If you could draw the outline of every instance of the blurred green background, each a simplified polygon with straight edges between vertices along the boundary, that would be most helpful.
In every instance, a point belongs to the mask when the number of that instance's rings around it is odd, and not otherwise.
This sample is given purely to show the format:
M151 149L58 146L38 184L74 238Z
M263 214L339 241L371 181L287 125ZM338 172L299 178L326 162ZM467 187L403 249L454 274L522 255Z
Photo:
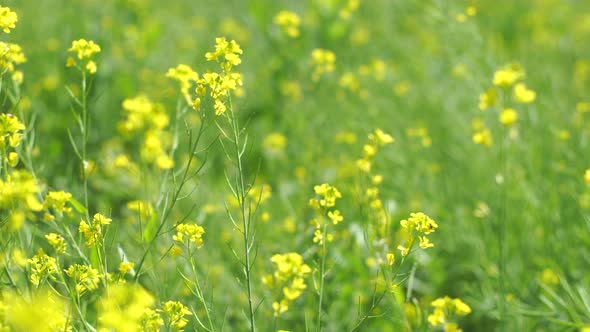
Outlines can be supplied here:
M3 39L20 44L29 60L19 67L25 74L20 107L35 119L36 147L35 166L49 189L73 191L74 197L81 197L79 171L66 131L76 125L70 111L71 101L65 87L79 84L78 72L65 69L68 48L74 38L94 39L101 47L90 103L91 121L90 156L98 165L91 182L91 209L110 211L114 219L132 218L125 205L129 200L158 198L147 174L143 183L133 185L105 174L111 149L119 144L117 123L123 119L122 100L142 94L161 104L171 116L179 99L177 84L164 76L168 68L184 62L200 73L213 68L203 57L219 35L238 41L244 52L239 70L244 74L244 95L232 101L253 142L246 168L251 176L259 168L257 182L271 185L272 197L262 205L258 226L259 256L255 266L256 279L270 271L269 257L276 252L298 251L311 261L312 230L307 202L314 184L329 182L346 194L339 206L346 218L333 245L327 291L326 331L347 331L354 325L359 297L369 300L375 272L362 236L363 214L354 196L359 171L353 167L368 133L378 127L393 135L397 141L381 151L374 166L385 178L380 191L395 226L412 211L425 211L441 225L433 240L436 248L415 254L407 272L414 269L411 295L427 312L430 300L445 295L461 297L474 311L459 322L465 331L575 331L590 322L590 190L582 175L590 166L588 113L580 103L590 101L590 2L569 0L488 1L382 0L362 1L347 19L340 14L347 0L288 1L90 0L19 0L4 3L19 14L18 27ZM244 330L243 293L234 276L240 271L225 243L236 237L224 212L223 203L229 193L222 170L228 167L219 144L213 144L203 172L191 183L198 188L175 209L179 219L194 207L190 217L207 229L205 244L199 253L217 319L226 319L226 330ZM493 72L504 65L518 61L526 72L526 85L538 93L534 103L518 107L519 123L507 130L498 121L498 109L478 110L478 96L492 85ZM158 272L142 282L162 299L181 295L181 279ZM315 299L311 290L287 313L283 328L302 332ZM362 331L399 331L404 326L394 303L384 304L382 317L370 320ZM314 48L330 49L336 56L335 71L313 82L310 55ZM303 19L299 38L288 38L272 21L280 9L294 11ZM490 148L472 143L472 122L480 118L491 129L495 142ZM132 235L122 243L131 261L140 257L140 238ZM505 250L505 290L499 289L500 246ZM283 135L287 144L273 147L272 139L266 140L273 132ZM507 307L504 322L499 321L498 304L504 296ZM258 318L270 317L270 299L265 299ZM175 261L164 260L159 271L175 271ZM121 226L117 241L134 232L132 226ZM265 296L261 282L254 289L260 300ZM212 140L216 135L211 129L205 137ZM477 10L469 15L465 9L471 6ZM405 317L413 317L410 309L406 308ZM497 239L504 226L503 241ZM161 243L162 253L170 243Z

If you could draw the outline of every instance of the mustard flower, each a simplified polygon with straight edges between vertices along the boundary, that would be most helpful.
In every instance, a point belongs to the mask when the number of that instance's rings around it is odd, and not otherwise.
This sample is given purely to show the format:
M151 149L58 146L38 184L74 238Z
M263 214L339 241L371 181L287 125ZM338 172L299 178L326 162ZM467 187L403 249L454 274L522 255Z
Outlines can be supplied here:
M118 269L121 274L125 275L129 273L133 270L135 264L132 262L121 262Z
M0 70L4 71L5 70L11 73L15 73L15 65L23 64L27 60L22 50L21 46L11 43L0 42Z
M167 77L174 79L178 81L180 85L181 94L188 100L190 100L189 90L193 84L197 83L199 79L198 73L193 70L190 66L183 64L178 64L175 68L171 68L167 71L166 76Z
M283 32L288 36L292 38L297 38L300 34L300 30L299 30L301 22L300 17L296 13L284 10L282 10L274 17L273 21L276 25L280 27Z
M335 64L336 58L334 52L327 50L318 48L313 50L311 54L311 63L313 68L312 79L317 82L324 74L334 72L335 68Z
M55 233L50 233L45 235L45 237L50 245L53 247L57 254L62 254L66 252L67 248L67 243L66 243L64 238L60 235Z
M518 120L518 114L514 109L510 108L505 108L500 112L499 116L499 120L501 124L507 127L513 126Z
M495 72L493 78L493 84L501 87L506 88L511 86L520 80L524 78L525 74L523 70L520 65L515 63L516 64L512 64L506 65L500 69Z
M68 50L68 51L76 53L77 57L81 60L83 59L87 59L91 58L94 54L99 53L101 50L100 46L93 41L92 40L88 41L84 39L80 39L72 42L72 46Z
M393 143L395 140L392 136L384 132L383 130L379 129L375 129L374 132L369 134L368 136L369 140L379 146L383 146L387 144Z
M59 270L56 258L49 256L41 249L39 249L36 255L29 259L28 260L29 265L30 269L30 280L33 285L38 286L40 285L40 283L48 278L55 279L55 275L60 272Z
M36 212L42 210L43 206L37 199L37 195L40 189L36 179L32 174L25 170L14 170L7 176L5 180L0 179L0 209L12 210L17 207Z
M335 210L333 211L329 211L328 214L329 219L332 220L332 221L335 225L342 221L344 219L339 210Z
M536 94L534 91L527 88L524 83L519 83L514 86L514 94L515 100L519 103L526 104L531 103L535 100L536 96Z
M587 169L584 174L584 180L586 184L590 185L590 169Z
M238 66L241 62L240 56L243 52L238 43L234 40L228 41L224 37L220 37L216 39L215 52L208 52L204 55L209 62L213 60L217 61L221 58L221 63L222 69L226 72L230 72L233 66Z
M443 326L445 331L462 331L456 323L449 321L449 316L454 315L461 316L465 316L471 313L471 308L460 299L456 298L454 299L447 296L434 300L430 305L434 307L434 311L429 315L427 319L431 326Z
M332 186L328 184L323 184L314 186L314 190L316 194L322 196L322 197L318 202L320 206L329 208L334 206L337 199L342 197L341 193L339 192L337 188Z
M272 304L275 316L278 316L287 311L290 303L299 298L307 287L305 280L311 272L311 268L303 262L303 257L297 253L292 252L284 254L276 254L271 257L271 261L275 266L275 270L273 274L266 275L263 279L263 282L272 289L277 289L281 290L281 296Z
M0 293L0 331L4 332L15 331L32 331L37 332L44 331L58 331L69 332L73 330L71 318L68 307L64 302L61 296L56 295L55 292L48 289L40 289L26 295L11 291L5 290Z
M13 148L17 147L20 144L25 127L23 123L14 115L9 113L0 114L0 148L6 147L7 145Z
M88 222L83 220L82 219L79 225L79 232L84 236L85 240L85 245L89 247L95 246L97 242L102 240L102 234L104 226L109 225L112 220L99 213L96 213L93 218L92 222Z
M49 191L46 195L44 204L43 205L45 209L52 209L57 213L61 214L65 212L66 214L70 214L72 211L72 207L66 207L66 205L72 198L72 194L67 192L61 191ZM54 218L50 218L51 220Z
M492 88L491 88L482 93L479 96L479 109L482 110L482 111L495 106L497 102L498 96L496 89Z
M139 332L142 321L145 317L146 310L155 302L154 297L139 285L133 284L114 284L109 287L109 292L104 292L99 302L97 313L99 325L99 330Z
M164 321L160 314L155 310L149 308L145 308L141 324L142 328L142 332L158 332L162 329L159 328L164 325Z
M193 313L185 306L181 303L177 301L166 301L162 306L161 312L165 313L168 321L168 326L172 328L176 331L183 331L183 328L188 324L188 320L184 317Z
M84 265L74 264L65 270L66 275L73 279L75 283L75 288L77 292L81 295L89 291L95 290L98 288L101 276L97 270L88 265Z
M283 152L287 144L287 137L281 133L275 132L266 136L263 142L263 146L266 151L271 154L277 155Z
M6 33L10 33L11 29L14 29L16 26L16 22L18 21L18 17L17 14L7 7L0 6L0 29L1 29Z
M77 58L85 63L80 69L89 73L89 74L93 74L97 72L97 67L96 63L93 59L93 56L101 51L100 46L91 40L80 39L72 42L72 46L67 50L70 52L75 54ZM71 56L67 58L66 67L72 67L76 65L76 60Z
M181 223L176 226L177 233L173 236L173 240L177 242L189 244L194 243L197 248L201 247L203 243L202 235L206 232L201 226L194 224L187 224Z

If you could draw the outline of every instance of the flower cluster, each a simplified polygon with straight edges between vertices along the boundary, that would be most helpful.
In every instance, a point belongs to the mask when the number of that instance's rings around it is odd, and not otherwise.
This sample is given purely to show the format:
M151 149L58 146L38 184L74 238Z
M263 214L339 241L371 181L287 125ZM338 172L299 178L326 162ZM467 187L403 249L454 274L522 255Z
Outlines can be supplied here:
M96 290L98 288L101 276L97 270L88 265L84 265L74 264L65 270L66 275L73 279L75 286L76 292L81 295L88 291Z
M171 328L176 331L183 331L183 329L187 324L189 320L184 317L193 313L186 306L181 303L177 301L168 301L164 303L163 302L162 307L159 311L165 313L167 318L167 326Z
M357 166L362 172L367 173L371 172L372 163L375 156L381 147L394 142L394 138L380 129L376 129L371 133L368 136L369 141L363 147L363 157L356 162Z
M187 65L180 65L175 68L168 69L167 76L179 81L181 93L191 107L197 111L201 109L202 97L209 95L212 99L215 115L223 115L227 109L226 102L232 91L236 91L243 85L242 76L239 72L233 72L233 68L241 63L240 55L244 52L235 40L227 41L224 37L216 38L215 52L206 52L205 57L208 61L217 61L221 68L221 72L207 72L201 77ZM190 87L196 84L194 91L194 96L189 93Z
M46 195L45 200L43 206L47 211L44 216L44 220L53 221L56 217L50 212L50 208L54 214L58 214L60 216L64 213L70 215L72 214L72 207L66 205L72 198L72 194L67 192L61 191L49 191Z
M271 261L275 266L275 272L264 277L262 282L272 289L279 290L281 293L277 300L273 302L274 315L278 316L288 310L289 304L301 296L306 287L305 280L311 272L311 268L303 262L302 256L297 253L292 252L284 254L276 254L271 257Z
M88 41L84 39L80 39L72 42L72 44L68 51L75 54L79 60L83 62L82 66L78 68L84 72L92 74L96 73L97 69L96 63L93 59L94 55L100 52L101 50L100 46L93 41L92 40ZM72 56L68 57L66 65L69 67L77 66L76 59Z
M66 252L67 248L67 243L66 243L64 238L60 235L55 233L50 233L45 235L45 237L50 245L52 246L57 254L63 254Z
M421 212L416 213L411 213L409 218L400 221L401 226L410 232L406 246L401 245L397 247L401 252L402 256L407 256L411 250L417 236L419 243L419 247L423 249L434 247L426 235L427 235L437 230L438 225L435 221L425 214Z
M339 192L337 188L328 184L314 185L314 193L320 197L309 199L309 205L316 211L316 217L311 220L311 224L315 227L313 242L323 246L325 239L330 243L333 239L333 234L329 233L327 229L327 225L325 215L335 225L342 221L343 217L339 210L328 210L335 206L336 200L342 197L341 193Z
M11 212L10 222L12 230L20 228L25 218L25 214L30 211L36 212L42 210L43 206L38 200L37 195L40 188L37 181L33 175L27 171L23 170L15 170L10 172L4 180L0 178L0 209L4 209Z
M428 316L428 322L433 326L443 326L445 332L460 332L462 331L455 322L449 322L449 317L454 315L461 316L465 316L471 313L471 308L460 299L458 298L451 298L447 296L435 300L430 304L435 308L433 313Z
M301 19L296 13L285 10L281 10L274 18L273 23L280 27L283 32L288 36L292 38L296 38L300 35L300 31Z
M18 17L16 13L10 10L12 9L9 8L0 6L0 29L1 29L6 33L10 33L11 29L14 29L16 26L16 22L18 21Z
M23 63L27 60L21 48L18 44L1 42L0 40L0 71L5 72L13 73L13 77L22 76L22 73L15 71L15 66Z
M146 331L142 328L146 324L146 312L155 302L153 296L140 286L133 284L114 284L109 287L109 291L104 293L98 305L98 311L99 331L129 331L133 332Z
M59 273L59 269L56 258L52 257L48 255L40 248L36 255L29 259L28 260L30 271L30 280L33 285L38 286L44 281L48 278L55 279L55 275Z
M313 68L312 77L312 81L318 81L324 74L334 72L335 68L336 57L333 51L318 48L311 51L311 64Z
M125 112L126 118L118 124L119 131L126 137L130 137L138 136L142 137L140 149L140 154L141 160L162 170L171 169L174 165L174 160L170 157L166 151L170 144L169 134L166 130L170 121L168 116L161 105L153 103L149 98L144 95L140 95L136 97L125 99L122 104L123 111Z
M176 226L177 233L173 236L173 240L187 245L187 247L192 243L198 248L202 247L203 242L202 235L206 232L201 226L194 224L187 224L181 223Z
M167 72L165 76L179 81L181 94L185 97L187 103L191 104L192 102L189 91L191 87L199 81L199 76L197 72L193 71L191 67L187 65L183 64L179 64L174 68L170 68Z
M31 294L23 294L22 292L5 290L0 292L0 331L4 332L17 331L73 331L71 316L67 307L62 298L49 289L39 289Z
M89 247L95 246L98 242L102 240L103 236L103 226L109 225L112 220L97 212L93 217L92 223L82 220L79 225L79 232L84 236L85 240L85 245Z
M496 71L493 76L492 82L493 86L481 93L479 97L479 109L483 111L492 108L499 107L498 120L504 127L512 127L517 123L519 116L516 108L509 105L511 101L516 104L531 104L536 98L536 92L528 88L523 81L526 75L522 67L517 63L513 63L504 66ZM484 124L478 128L474 128L473 139L474 143L490 147L492 143L491 132ZM507 96L512 88L511 99Z

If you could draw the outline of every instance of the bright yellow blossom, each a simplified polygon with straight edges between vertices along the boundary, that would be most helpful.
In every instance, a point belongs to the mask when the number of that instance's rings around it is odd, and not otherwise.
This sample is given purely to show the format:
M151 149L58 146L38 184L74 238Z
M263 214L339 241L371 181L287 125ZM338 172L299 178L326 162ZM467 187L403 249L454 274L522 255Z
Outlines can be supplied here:
M288 36L292 38L297 38L300 34L299 28L301 23L301 19L296 13L284 10L276 15L273 20L274 24L280 27L283 32Z
M510 108L505 108L500 112L499 116L499 120L501 124L507 127L509 127L513 125L517 122L518 118L518 114L514 109Z
M531 103L535 100L536 96L536 94L534 91L527 88L524 83L519 83L514 86L514 94L515 100L519 103L526 104Z
M0 6L0 29L1 29L6 33L10 33L11 29L14 29L16 26L16 22L18 21L18 17L17 14L7 7Z

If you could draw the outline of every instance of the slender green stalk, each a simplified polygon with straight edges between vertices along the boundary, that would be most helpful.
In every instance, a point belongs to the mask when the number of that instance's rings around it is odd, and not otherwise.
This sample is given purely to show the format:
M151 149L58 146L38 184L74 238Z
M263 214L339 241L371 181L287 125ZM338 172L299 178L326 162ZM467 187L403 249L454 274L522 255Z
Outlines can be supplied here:
M499 317L501 326L504 325L506 318L506 293L505 289L506 267L506 257L505 242L507 222L506 223L507 205L506 178L504 178L504 182L500 184L501 186L499 196L500 194L500 209L499 222L497 234L498 248L499 252L498 263L499 277L498 275L499 297ZM503 137L500 149L500 160L502 176L507 178L507 153L506 138Z
M321 331L322 321L322 310L323 298L325 278L325 271L326 249L326 244L327 240L325 237L322 242L322 249L320 265L320 286L319 290L318 311L317 320L316 331ZM324 225L323 231L324 237L327 233L327 226L328 224L327 221Z
M209 324L209 331L213 331L215 330L213 325L209 308L205 300L204 295L202 289L200 285L198 274L195 263L193 258L194 252L189 247L189 261L194 277L195 286L196 290L197 296L201 302L205 310L207 319Z
M192 134L189 132L189 148L188 146L189 158L181 175L181 179L178 185L173 191L172 198L170 202L170 205L165 208L155 233L148 243L147 247L142 255L137 267L135 276L135 280L137 283L146 259L152 247L154 246L157 239L160 235L178 200L184 186L191 177L195 174L198 173L204 164L196 170L194 174L190 173L191 166L195 159L195 156L200 140L205 129L203 121L201 121L199 129L193 142ZM176 182L176 176L173 172L173 178Z
M251 255L253 247L251 224L252 219L249 210L247 199L248 190L246 187L245 172L243 162L243 156L246 144L241 142L241 130L239 126L239 122L235 115L229 98L230 107L226 113L226 117L231 128L233 137L230 139L233 144L235 163L237 168L236 179L236 187L234 192L238 201L240 208L240 217L242 225L242 230L244 257L244 274L248 300L248 312L250 331L255 332L255 322L253 300L251 280L251 273L253 262Z

